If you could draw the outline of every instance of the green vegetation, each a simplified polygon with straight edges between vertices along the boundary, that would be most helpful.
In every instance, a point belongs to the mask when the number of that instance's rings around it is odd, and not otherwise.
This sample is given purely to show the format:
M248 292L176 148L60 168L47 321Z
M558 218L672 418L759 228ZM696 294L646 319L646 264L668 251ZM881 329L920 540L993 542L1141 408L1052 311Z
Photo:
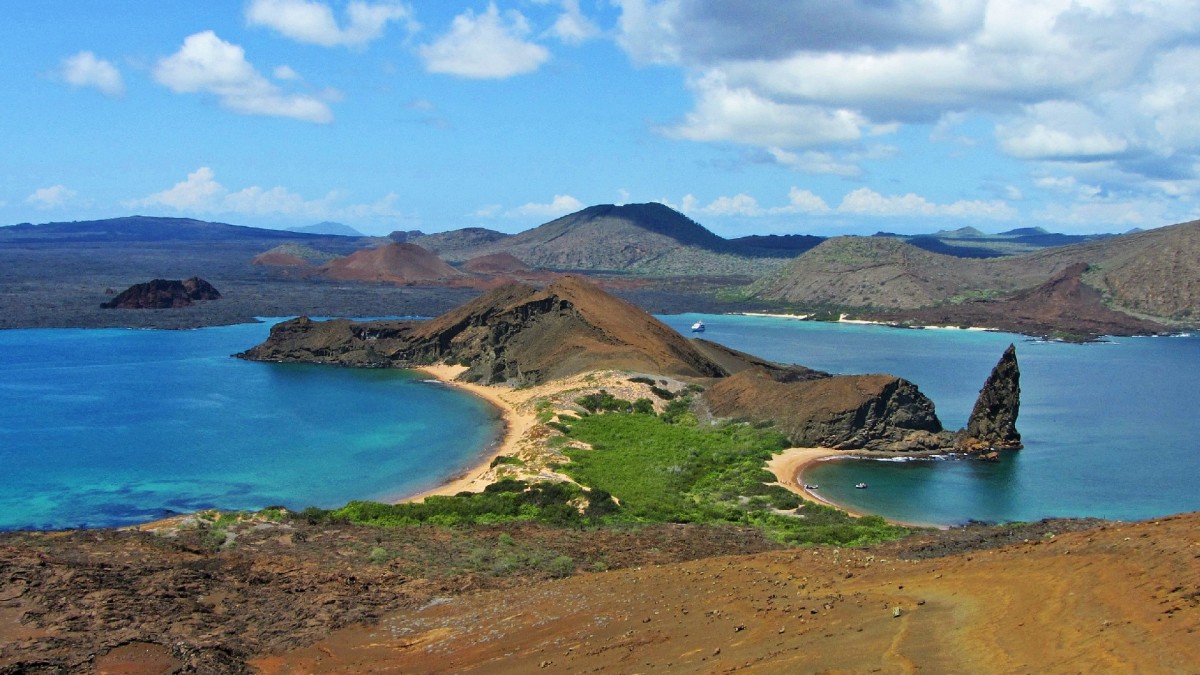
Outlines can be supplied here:
M610 519L640 522L687 522L756 526L778 541L795 544L863 545L902 536L907 530L889 525L879 516L856 519L834 508L800 502L797 496L778 485L767 485L775 479L762 465L787 444L780 433L743 424L731 424L716 428L701 428L690 413L674 415L675 423L649 415L592 415L571 425L571 436L592 445L593 450L568 450L572 462L561 468L581 484L610 492L621 501L620 512Z
M632 404L603 391L576 400L594 413L552 424L570 438L591 445L591 449L570 448L566 452L572 462L558 467L579 483L528 482L506 478L477 493L429 497L422 503L389 504L357 501L333 511L310 508L294 516L313 522L346 522L385 527L430 525L455 526L530 521L561 527L622 526L668 522L757 527L778 542L790 544L863 545L899 537L908 532L877 517L854 518L834 508L804 502L775 482L763 464L787 445L783 435L764 425L732 423L717 427L700 426L690 409L691 397L687 394L670 401L661 417L640 405L646 398ZM536 560L512 552L512 537L502 534L496 549L473 552L471 566L498 574L531 567L555 577L573 573L576 563L566 556L538 556ZM371 550L370 562L386 562L390 553Z

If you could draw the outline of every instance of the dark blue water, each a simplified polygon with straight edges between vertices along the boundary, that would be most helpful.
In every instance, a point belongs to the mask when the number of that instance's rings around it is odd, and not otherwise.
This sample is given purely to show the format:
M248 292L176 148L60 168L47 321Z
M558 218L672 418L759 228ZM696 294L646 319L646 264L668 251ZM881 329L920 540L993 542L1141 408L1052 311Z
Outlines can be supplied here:
M944 426L952 430L964 426L982 384L1008 344L1015 343L1021 371L1022 403L1018 426L1026 447L995 464L969 460L934 460L902 462L842 461L824 463L805 474L807 482L819 484L821 495L845 506L909 522L952 525L971 519L990 521L1025 521L1054 516L1091 516L1127 520L1200 510L1200 337L1118 338L1099 344L1077 345L1031 341L1013 334L936 329L910 330L760 317L682 315L659 317L684 334L698 317L707 324L706 338L762 357L838 373L888 372L909 379L934 401ZM868 490L854 489L857 482L867 482Z
M81 330L0 330L0 529L124 525L203 508L256 509L271 505L334 507L353 499L384 499L418 492L468 468L501 432L495 410L481 400L406 371L358 370L305 365L250 363L228 356L265 340L269 324L252 324L190 331Z

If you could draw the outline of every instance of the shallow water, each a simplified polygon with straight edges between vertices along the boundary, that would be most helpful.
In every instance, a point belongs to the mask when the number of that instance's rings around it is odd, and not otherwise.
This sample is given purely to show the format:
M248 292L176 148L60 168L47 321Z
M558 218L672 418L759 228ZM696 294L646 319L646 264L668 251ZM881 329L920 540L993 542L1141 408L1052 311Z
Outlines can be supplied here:
M497 411L481 400L408 371L359 370L310 365L249 363L229 356L265 340L270 324L250 324L185 331L121 330L0 330L0 529L125 525L204 508L256 509L271 505L336 507L352 499L381 499L419 492L469 468L501 431Z
M822 496L848 507L908 522L952 525L969 520L1026 521L1055 516L1090 516L1129 520L1200 510L1200 393L1200 337L1119 338L1083 345L1038 341L1006 333L938 329L908 330L877 326L807 322L779 318L708 315L681 315L659 317L684 334L697 318L705 320L704 338L770 359L838 373L887 372L909 379L934 401L945 428L964 427L980 388L1008 344L1015 343L1021 371L1022 402L1018 425L1026 447L993 464L970 460L928 460L903 462L837 461L824 463L806 472L806 482L819 484ZM865 491L853 488L859 481L869 484Z

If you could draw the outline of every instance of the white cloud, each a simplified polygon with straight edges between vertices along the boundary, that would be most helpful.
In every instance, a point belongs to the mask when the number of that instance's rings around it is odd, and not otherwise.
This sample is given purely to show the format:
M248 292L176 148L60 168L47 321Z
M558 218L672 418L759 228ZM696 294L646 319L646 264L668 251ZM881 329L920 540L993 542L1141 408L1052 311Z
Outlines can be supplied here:
M860 139L868 120L852 110L781 102L761 95L750 87L731 87L720 71L713 71L688 83L697 98L696 108L685 116L683 122L665 130L669 135L699 141L713 141L730 140L760 146L787 147L808 146L832 142L846 142Z
M336 46L361 46L382 36L388 24L394 21L410 20L409 29L414 30L416 25L411 22L412 11L405 5L394 2L373 3L353 1L346 6L344 27L339 25L331 8L326 3L307 0L251 0L245 10L245 19L249 25L266 27L299 42L329 47Z
M1026 107L1024 117L1007 124L998 125L996 132L1001 148L1012 156L1029 159L1067 159L1082 160L1115 156L1128 150L1130 145L1125 139L1105 129L1105 121L1093 111L1075 102L1051 101Z
M535 71L551 57L547 48L525 40L531 29L525 17L517 11L509 11L502 17L494 2L489 4L485 13L477 15L471 9L455 17L449 32L431 44L419 46L418 52L429 72L440 73L479 79L502 79Z
M170 188L136 201L136 205L149 206L166 206L179 210L191 210L199 212L213 210L218 200L228 191L216 181L214 172L208 167L201 167L194 172L188 174L187 179L176 184Z
M510 217L541 217L550 218L559 217L583 209L584 205L581 201L571 195L555 195L550 203L528 203L507 212L506 215Z
M598 27L583 15L580 9L578 0L562 0L563 12L559 16L550 30L549 34L568 44L575 45L581 44L600 35L600 31Z
M312 96L285 93L265 78L246 60L244 50L239 46L223 41L210 30L188 36L179 51L159 61L153 72L156 81L179 93L208 93L216 96L223 107L242 114L284 117L319 123L330 123L333 118L332 112L324 101Z
M977 218L1003 220L1014 218L1016 214L1015 210L1003 201L962 200L947 204L938 204L914 193L886 196L864 187L852 191L844 196L836 211L843 214L896 217L940 217Z
M61 184L51 186L37 189L25 199L26 203L42 210L46 210L64 207L76 197L77 193Z
M394 217L399 215L396 206L398 195L390 193L378 201L368 203L342 204L344 194L334 191L318 199L307 199L280 186L269 188L249 186L233 192L216 180L214 171L208 167L200 167L184 180L167 189L140 199L126 201L124 205L131 208L152 207L167 207L194 215L219 213L246 216L278 216L309 220L329 220L333 219L356 220L380 217Z
M830 208L824 199L808 190L801 189L794 186L789 189L789 205L782 210L793 213L822 214L830 212Z
M857 176L863 172L857 164L839 161L828 153L810 150L799 153L795 153L776 147L768 147L767 152L777 164L802 173L813 174L823 174L845 176Z
M82 51L63 60L61 73L64 80L75 87L91 87L97 89L106 95L114 97L124 95L125 87L120 71L111 62L97 58L92 51Z
M694 100L691 110L662 130L670 136L705 142L732 142L768 149L829 151L834 145L853 146L874 133L893 133L908 124L930 125L932 139L972 145L992 127L1000 150L1019 160L1073 164L1081 172L1100 157L1112 162L1113 176L1131 189L1154 187L1169 194L1188 189L1182 182L1200 178L1200 117L1191 113L1200 106L1200 46L1200 16L1191 0L1126 3L1110 0L913 0L909 2L810 0L803 2L728 2L724 0L613 0L620 8L616 40L636 64L665 64L683 68Z
M289 66L285 65L280 65L273 69L273 75L275 79L289 81L302 79L298 72Z
M944 204L936 203L914 193L886 196L864 187L847 193L836 208L832 208L822 197L808 190L793 186L789 191L787 205L768 207L760 205L757 199L744 193L731 196L721 196L704 205L692 194L685 195L678 207L665 200L661 202L688 214L717 217L765 217L785 215L842 216L903 218L908 217L1010 220L1016 217L1016 211L1004 201L962 200Z

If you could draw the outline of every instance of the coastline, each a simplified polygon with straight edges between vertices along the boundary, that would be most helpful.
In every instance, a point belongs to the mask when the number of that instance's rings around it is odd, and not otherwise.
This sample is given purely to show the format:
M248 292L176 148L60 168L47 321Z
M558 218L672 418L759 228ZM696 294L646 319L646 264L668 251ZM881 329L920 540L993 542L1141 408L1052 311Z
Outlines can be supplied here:
M806 501L832 507L843 511L854 517L877 515L854 509L837 502L827 499L818 493L805 487L804 473L818 463L830 459L868 456L861 452L819 448L788 448L773 456L766 464L766 468L775 475L777 484L796 494ZM884 517L891 524L905 527L920 528L949 529L947 525L902 521Z
M518 401L508 392L498 387L456 381L455 378L468 368L464 366L438 364L416 368L442 384L460 389L485 400L499 410L504 429L500 441L485 454L480 457L478 463L455 477L438 485L411 495L392 500L397 503L421 501L430 496L451 496L464 491L481 492L495 480L491 464L496 457L514 453L520 441L536 422L536 415L518 410Z
M856 517L870 515L849 508L824 498L817 493L806 488L803 479L803 473L815 463L831 458L849 456L847 452L828 448L803 448L798 447L786 449L772 457L765 467L775 475L777 483L807 501L836 508Z

